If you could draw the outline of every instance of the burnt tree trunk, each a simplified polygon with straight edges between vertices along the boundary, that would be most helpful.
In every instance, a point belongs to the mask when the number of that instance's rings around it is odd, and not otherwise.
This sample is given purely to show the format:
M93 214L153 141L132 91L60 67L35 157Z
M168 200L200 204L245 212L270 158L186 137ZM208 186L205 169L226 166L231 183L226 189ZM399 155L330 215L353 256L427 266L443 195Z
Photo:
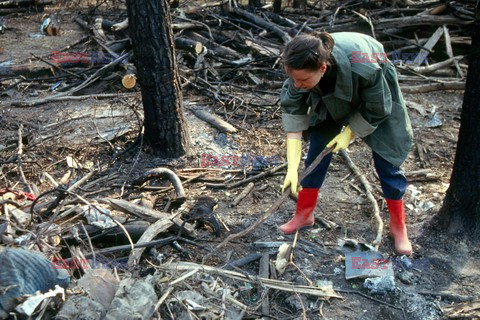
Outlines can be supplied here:
M434 225L450 232L465 232L476 240L480 240L480 153L480 107L479 103L480 97L480 23L478 19L473 30L471 52L468 59L469 63L466 85L461 115L461 122L455 159L450 184L443 205L434 221ZM479 13L477 8L477 17Z
M306 7L306 2L308 1L304 0L293 0L293 8L301 9L305 9Z
M146 147L151 149L155 155L166 158L175 158L187 154L190 144L190 140L183 114L182 105L182 93L180 87L177 67L174 50L174 41L171 29L171 19L168 5L166 0L127 0L130 38L132 38L134 59L141 91L145 117L145 129L144 138Z
M279 14L281 13L282 4L282 0L274 0L273 3L273 12Z
M261 0L249 0L248 3L250 7L254 8L258 8L262 6Z

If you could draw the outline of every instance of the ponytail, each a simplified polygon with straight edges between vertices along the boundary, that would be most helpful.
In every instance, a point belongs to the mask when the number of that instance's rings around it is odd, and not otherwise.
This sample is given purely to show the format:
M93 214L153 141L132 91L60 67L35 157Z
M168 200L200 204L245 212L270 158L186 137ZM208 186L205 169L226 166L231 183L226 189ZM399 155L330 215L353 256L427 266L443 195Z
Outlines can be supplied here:
M332 49L333 51L334 41L330 33L326 32L315 32L315 31L311 34L320 40L325 49L331 53Z

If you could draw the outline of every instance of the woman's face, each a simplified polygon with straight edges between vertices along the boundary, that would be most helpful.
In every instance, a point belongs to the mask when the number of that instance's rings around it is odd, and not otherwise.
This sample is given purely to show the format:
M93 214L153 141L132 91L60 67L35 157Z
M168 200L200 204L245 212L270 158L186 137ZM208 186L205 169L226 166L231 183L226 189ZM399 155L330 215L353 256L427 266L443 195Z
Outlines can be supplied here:
M292 80L295 88L301 89L305 89L309 90L316 86L322 77L326 69L325 63L321 68L315 71L307 69L293 69L285 68L285 70L288 75Z

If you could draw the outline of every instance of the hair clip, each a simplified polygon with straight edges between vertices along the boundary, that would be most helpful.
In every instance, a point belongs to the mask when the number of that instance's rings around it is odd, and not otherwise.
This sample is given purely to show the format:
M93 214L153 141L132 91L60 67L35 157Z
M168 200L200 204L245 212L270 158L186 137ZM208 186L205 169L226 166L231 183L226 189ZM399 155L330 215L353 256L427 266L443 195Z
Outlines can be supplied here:
M320 56L319 53L315 50L311 48L309 48L308 51L313 54L318 58Z

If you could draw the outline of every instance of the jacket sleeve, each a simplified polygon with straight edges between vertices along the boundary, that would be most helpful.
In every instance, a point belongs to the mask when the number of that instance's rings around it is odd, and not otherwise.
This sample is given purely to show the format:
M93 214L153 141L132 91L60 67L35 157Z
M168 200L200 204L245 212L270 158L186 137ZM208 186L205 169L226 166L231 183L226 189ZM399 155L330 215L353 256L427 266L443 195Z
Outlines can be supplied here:
M349 120L350 127L356 136L364 137L376 130L377 126L391 114L392 104L392 97L386 80L383 74L383 70L380 68L368 79L359 76L359 95L362 102L357 110L352 115Z
M302 89L296 89L288 78L284 83L281 91L280 100L282 111L282 122L284 131L289 132L297 132L306 130L309 126L308 113L308 107L307 101L310 91Z

